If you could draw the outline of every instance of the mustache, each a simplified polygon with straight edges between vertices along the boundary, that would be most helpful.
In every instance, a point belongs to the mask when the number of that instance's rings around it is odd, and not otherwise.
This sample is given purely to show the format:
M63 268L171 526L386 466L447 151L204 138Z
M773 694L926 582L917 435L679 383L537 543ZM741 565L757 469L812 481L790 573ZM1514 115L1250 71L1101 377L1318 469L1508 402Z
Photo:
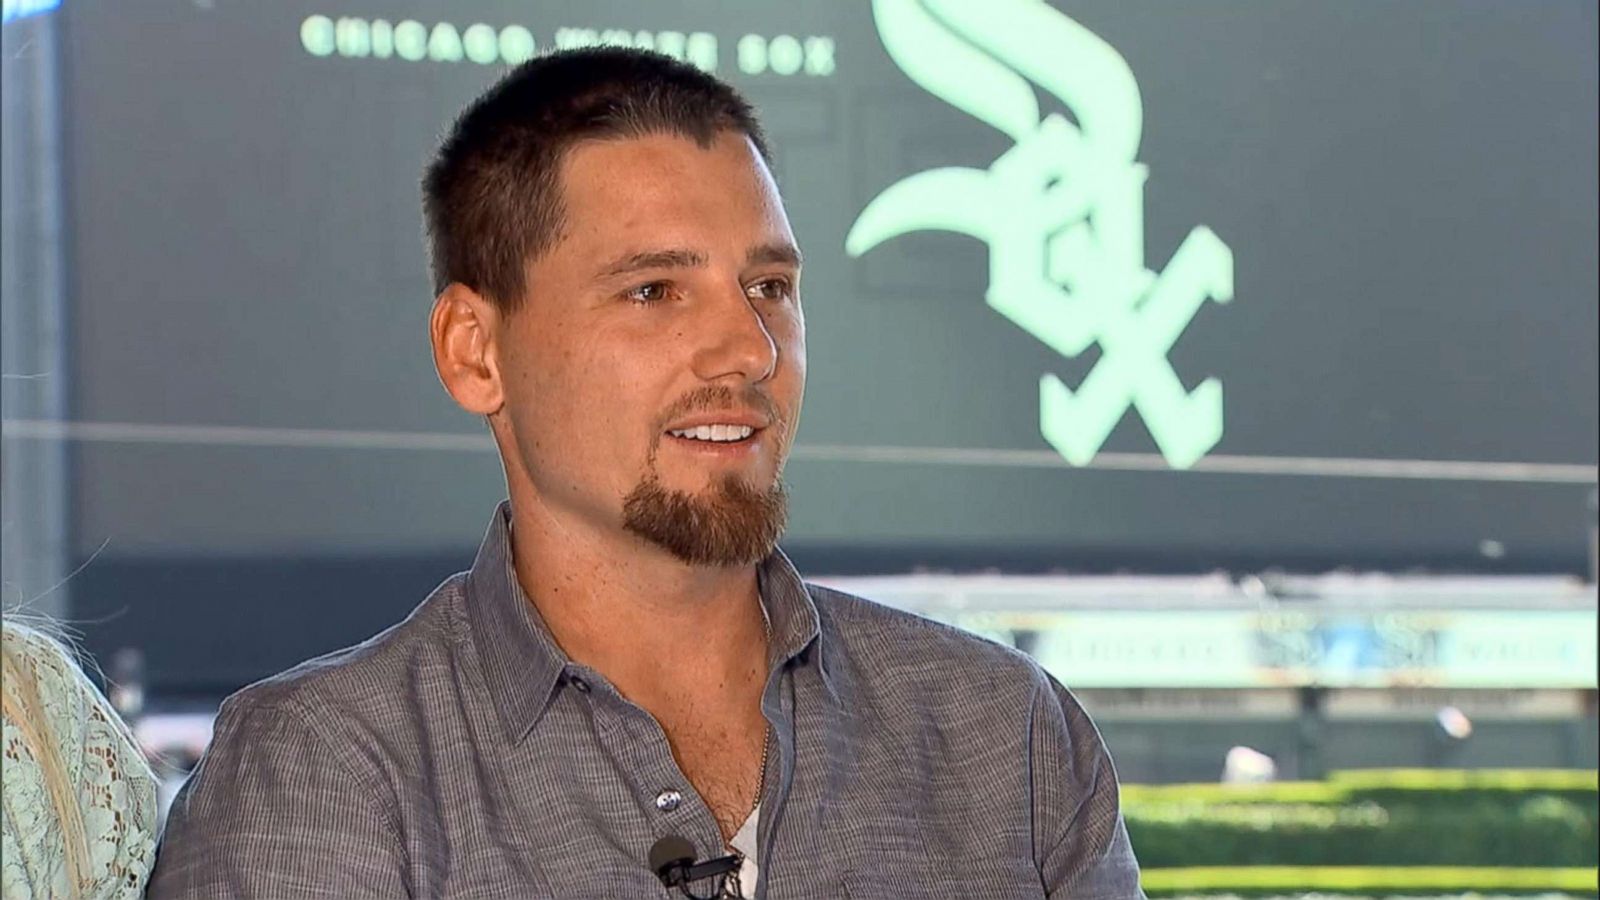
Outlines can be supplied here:
M658 424L657 432L662 431L673 420L698 412L713 412L738 408L753 408L782 433L787 434L787 421L774 401L756 385L750 385L740 392L723 385L707 385L691 391L676 401L663 413Z

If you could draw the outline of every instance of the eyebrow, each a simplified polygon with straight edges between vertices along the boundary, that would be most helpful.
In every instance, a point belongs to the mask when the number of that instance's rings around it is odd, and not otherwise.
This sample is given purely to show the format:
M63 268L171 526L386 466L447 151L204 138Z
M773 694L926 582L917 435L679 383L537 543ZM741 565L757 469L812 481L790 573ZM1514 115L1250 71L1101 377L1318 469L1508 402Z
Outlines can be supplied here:
M753 248L746 256L746 265L750 266L770 264L785 264L794 268L800 268L802 264L802 256L798 248L789 243L772 243Z
M614 261L602 270L602 277L613 277L643 270L667 268L697 268L709 265L706 254L684 249L650 251L631 254Z
M701 268L710 264L706 254L688 249L668 249L635 253L624 256L605 266L601 272L602 277L611 278L651 269ZM782 264L797 268L803 263L799 249L789 243L770 243L753 248L746 254L746 266Z

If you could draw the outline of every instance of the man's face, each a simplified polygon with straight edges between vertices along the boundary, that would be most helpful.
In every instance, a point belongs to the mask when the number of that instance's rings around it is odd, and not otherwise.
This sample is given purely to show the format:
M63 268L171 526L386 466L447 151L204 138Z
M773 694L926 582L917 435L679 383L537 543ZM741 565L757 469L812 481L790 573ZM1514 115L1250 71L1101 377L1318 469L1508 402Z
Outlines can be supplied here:
M747 565L769 552L783 526L785 504L780 476L799 415L805 378L804 322L799 302L799 257L775 183L748 139L730 130L705 149L683 136L662 135L581 143L570 152L563 167L564 230L556 245L528 265L525 303L502 321L498 336L505 403L499 424L513 433L515 461L551 514L584 527L628 531L695 565Z

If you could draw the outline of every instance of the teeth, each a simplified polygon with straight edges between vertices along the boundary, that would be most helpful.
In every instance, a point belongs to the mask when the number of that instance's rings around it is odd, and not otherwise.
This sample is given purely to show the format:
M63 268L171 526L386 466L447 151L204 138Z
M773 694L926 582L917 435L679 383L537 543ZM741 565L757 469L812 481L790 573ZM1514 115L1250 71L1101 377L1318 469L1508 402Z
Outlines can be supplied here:
M746 439L752 434L754 429L748 426L725 424L716 424L698 426L692 429L672 430L670 434L682 438L714 442L731 442Z

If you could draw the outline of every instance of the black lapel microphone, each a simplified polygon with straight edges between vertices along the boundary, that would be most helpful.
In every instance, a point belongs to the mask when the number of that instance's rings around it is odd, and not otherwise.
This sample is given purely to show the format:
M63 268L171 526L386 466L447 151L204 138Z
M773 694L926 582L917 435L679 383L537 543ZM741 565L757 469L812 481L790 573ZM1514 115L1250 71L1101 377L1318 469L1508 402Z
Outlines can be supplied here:
M743 860L738 854L712 858L697 864L694 844L679 835L668 835L656 841L649 850L649 866L668 890L676 888L689 900L715 900L724 896L723 887L727 876L739 869ZM698 894L691 890L689 884L708 879L718 879L713 884L711 894Z

